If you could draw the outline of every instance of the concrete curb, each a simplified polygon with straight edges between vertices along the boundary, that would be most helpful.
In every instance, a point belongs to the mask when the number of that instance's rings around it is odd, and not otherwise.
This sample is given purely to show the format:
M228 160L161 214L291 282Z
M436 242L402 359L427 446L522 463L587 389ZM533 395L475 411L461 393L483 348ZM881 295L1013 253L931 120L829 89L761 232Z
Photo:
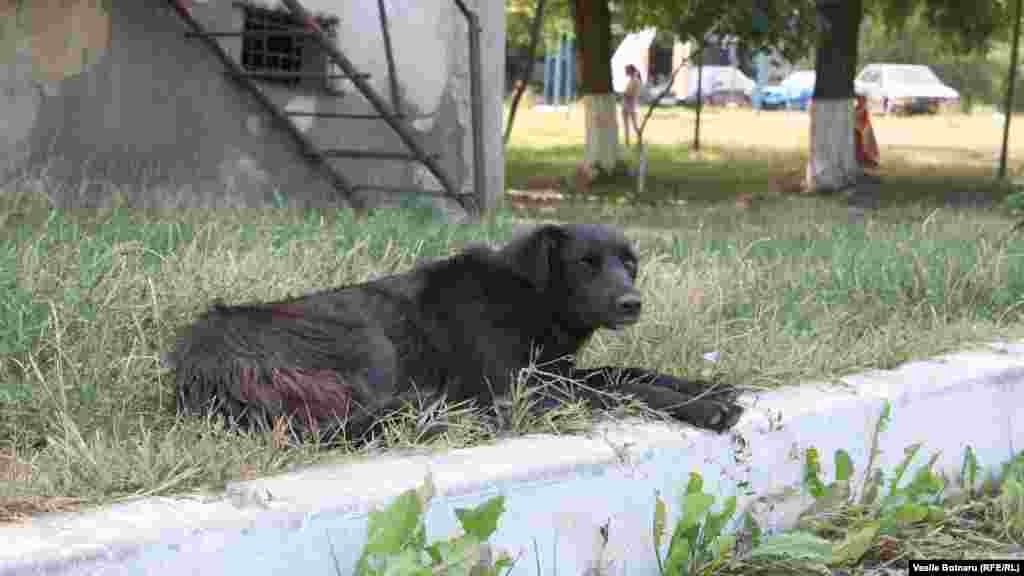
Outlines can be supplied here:
M224 496L146 498L88 512L40 516L22 524L0 526L0 575L45 574L336 574L332 553L348 575L365 541L367 511L420 484L430 472L438 492L427 515L428 540L443 537L458 530L453 508L475 505L498 493L506 494L506 511L491 542L515 554L523 552L515 574L535 574L534 542L541 554L542 573L579 574L599 562L608 574L657 574L650 535L655 491L664 494L673 512L678 508L675 497L692 470L700 470L707 486L723 495L738 494L741 509L750 508L768 530L789 527L807 501L792 490L799 485L802 451L813 444L819 451L826 475L833 469L832 456L839 447L849 451L856 467L866 464L871 434L886 400L892 404L893 420L881 439L883 469L892 470L909 444L922 441L926 452L942 451L937 465L952 478L956 477L966 445L972 446L985 469L993 469L1024 446L1024 426L1013 419L1024 402L1024 344L1018 343L992 345L842 379L840 384L806 385L744 397L750 407L732 435L716 435L679 426L626 422L610 423L587 437L526 437L450 453L386 457L342 465L324 465L287 475L231 484ZM605 549L595 545L597 529L609 522L609 540Z

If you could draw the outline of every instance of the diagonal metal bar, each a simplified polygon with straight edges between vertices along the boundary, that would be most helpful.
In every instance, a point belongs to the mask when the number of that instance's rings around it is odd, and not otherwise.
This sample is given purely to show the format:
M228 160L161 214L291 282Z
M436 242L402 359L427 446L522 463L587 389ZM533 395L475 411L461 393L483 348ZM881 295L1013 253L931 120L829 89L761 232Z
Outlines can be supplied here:
M440 197L445 197L449 194L443 189L434 190L415 187L392 186L386 185L375 185L368 184L364 185L357 185L355 191L376 191L400 194L419 194ZM464 193L467 196L472 193Z
M389 77L392 104L395 114L401 114L400 103L400 99L398 91L398 82L396 74L396 67L394 62L389 23L384 0L378 0L378 5L379 17L381 24Z
M186 38L192 38L204 36L217 37L251 37L260 38L270 36L293 37L297 38L312 37L316 32L299 29L293 30L257 30L235 31L211 31L199 33L197 32L185 32Z
M372 150L350 149L324 149L319 154L326 158L352 158L361 159L387 160L418 161L417 157L409 153ZM436 157L436 155L432 155L429 157Z
M351 76L351 81L394 131L413 154L438 180L451 197L455 199L463 208L472 213L476 212L475 207L458 194L457 188L449 175L434 158L429 157L409 128L394 117L395 112L359 74L352 62L320 32L313 37L324 52L329 55L345 74ZM282 0L283 4L289 8L309 29L322 32L319 26L306 9L296 0Z
M334 79L345 79L350 78L344 74L332 74L314 73L261 70L253 72L242 71L241 75L254 78L283 79L321 79L325 80ZM229 74L234 74L230 71Z
M254 98L279 125L284 130L289 133L298 144L303 155L307 157L317 156L315 163L335 188L343 193L346 200L358 210L365 209L353 193L354 186L348 179L320 157L315 146L275 104L245 75L245 71L228 55L216 40L209 36L204 35L205 29L181 3L181 0L167 0L178 15L206 45L232 74L229 75Z
M311 117L330 118L347 119L370 120L381 120L380 116L376 114L344 113L323 112L287 111L284 113L288 116L301 117ZM405 115L396 115L397 118L405 118Z

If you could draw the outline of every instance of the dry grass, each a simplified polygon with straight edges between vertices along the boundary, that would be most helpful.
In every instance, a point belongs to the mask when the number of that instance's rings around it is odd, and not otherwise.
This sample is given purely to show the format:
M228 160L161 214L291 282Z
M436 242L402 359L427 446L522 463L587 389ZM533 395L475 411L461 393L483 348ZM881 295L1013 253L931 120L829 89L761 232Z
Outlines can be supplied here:
M924 165L941 158L943 164L983 164L991 168L997 159L1002 139L1002 121L989 114L964 115L951 113L931 116L873 116L872 120L882 151L883 160L894 158ZM757 111L739 108L706 108L701 115L702 143L713 149L754 149L764 153L802 153L807 150L809 130L809 114L798 111ZM564 110L544 112L537 108L518 111L509 147L548 148L581 144L584 131L584 114L581 106L571 106ZM691 145L696 117L692 110L680 107L656 110L645 131L645 141L652 145L670 146ZM1010 146L1011 156L1024 160L1024 130L1011 133Z

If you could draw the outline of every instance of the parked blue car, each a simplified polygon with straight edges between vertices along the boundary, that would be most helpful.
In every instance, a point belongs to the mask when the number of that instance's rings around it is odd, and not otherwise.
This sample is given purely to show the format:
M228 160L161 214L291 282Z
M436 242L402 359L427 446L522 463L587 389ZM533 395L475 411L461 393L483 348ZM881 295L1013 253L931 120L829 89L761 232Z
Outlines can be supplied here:
M760 87L759 92L759 100L760 108L769 110L785 108L787 105L787 95L785 89L780 85L765 85Z
M807 110L814 90L816 76L814 70L799 70L793 72L786 77L780 85L785 94L786 105L788 109Z

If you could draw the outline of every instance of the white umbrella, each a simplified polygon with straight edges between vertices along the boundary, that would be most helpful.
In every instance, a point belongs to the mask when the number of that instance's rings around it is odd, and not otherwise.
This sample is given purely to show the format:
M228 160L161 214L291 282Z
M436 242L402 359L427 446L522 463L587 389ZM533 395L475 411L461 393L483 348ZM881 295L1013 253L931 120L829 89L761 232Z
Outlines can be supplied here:
M645 60L644 56L650 48L656 34L656 28L650 28L639 32L628 34L619 45L611 59L613 86L613 90L617 93L623 93L629 80L625 73L625 65L632 64L642 71L642 64Z

